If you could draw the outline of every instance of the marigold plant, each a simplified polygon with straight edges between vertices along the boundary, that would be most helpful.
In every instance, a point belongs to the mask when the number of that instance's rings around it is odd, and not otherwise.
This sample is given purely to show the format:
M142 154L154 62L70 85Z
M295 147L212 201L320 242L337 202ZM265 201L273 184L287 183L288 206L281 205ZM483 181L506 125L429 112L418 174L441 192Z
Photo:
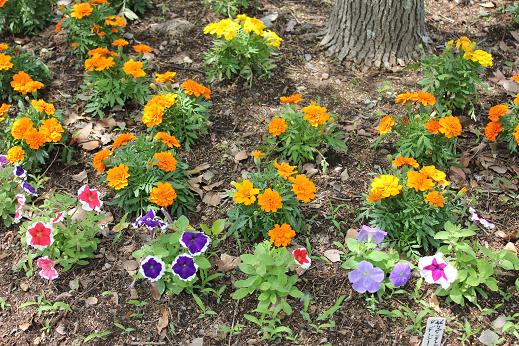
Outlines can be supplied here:
M247 80L251 84L254 77L262 77L270 75L275 66L272 57L279 48L283 40L275 32L268 30L261 20L241 14L234 19L228 18L207 25L204 29L204 34L210 34L214 36L212 46L206 53L204 59L206 66L208 79L210 82L222 78L231 79L237 76L241 77Z
M150 205L179 214L194 207L194 195L189 189L188 181L189 177L187 164L179 159L173 149L178 142L174 137L164 133L160 133L154 136L144 135L137 136L127 133L116 136L111 149L102 149L94 155L92 163L97 173L103 175L108 186L113 190L115 195L109 203L122 207L126 211L132 214L145 212Z
M484 132L486 139L491 142L501 141L507 144L508 149L513 153L517 152L519 147L519 95L516 100L512 101L507 104L499 104L490 108L488 112L488 119L490 120L485 127Z
M17 34L33 34L45 28L51 20L53 15L53 10L57 0L26 0L22 1L16 0L0 0L0 32L6 31L16 35Z
M345 142L345 134L341 131L337 130L337 125L334 117L328 111L326 107L318 105L316 102L312 102L308 105L303 107L298 104L303 101L301 95L296 94L289 96L281 97L280 100L284 105L281 111L272 119L268 125L268 130L269 134L266 138L266 147L267 151L276 153L282 158L299 165L313 160L320 154L323 166L326 167L326 161L322 153L323 149L329 148L339 151L345 151L347 148Z

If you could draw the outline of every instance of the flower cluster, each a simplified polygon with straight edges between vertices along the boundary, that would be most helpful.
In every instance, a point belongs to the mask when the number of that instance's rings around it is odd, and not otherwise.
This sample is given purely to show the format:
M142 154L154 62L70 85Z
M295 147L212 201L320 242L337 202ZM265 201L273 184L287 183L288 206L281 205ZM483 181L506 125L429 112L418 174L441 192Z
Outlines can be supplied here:
M490 120L485 127L484 132L486 139L491 142L495 142L499 138L503 138L508 147L511 152L516 152L519 146L519 93L514 100L507 104L499 104L490 108L488 112L488 119Z

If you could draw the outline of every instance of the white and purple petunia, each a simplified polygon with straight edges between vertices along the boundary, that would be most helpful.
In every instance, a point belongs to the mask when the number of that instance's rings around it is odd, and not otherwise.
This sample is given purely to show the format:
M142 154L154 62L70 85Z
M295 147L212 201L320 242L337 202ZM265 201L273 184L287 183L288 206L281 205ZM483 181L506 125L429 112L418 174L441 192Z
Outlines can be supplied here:
M37 190L31 185L25 181L23 181L20 186L21 186L24 191L28 194L35 196L37 196Z
M471 214L471 220L474 222L479 223L484 227L488 229L493 229L495 228L495 224L494 224L488 220L482 217L482 215L477 211L473 208L471 207L470 206L469 211Z
M27 174L26 170L23 169L20 165L16 164L14 169L13 171L13 175L14 175L18 178L23 180L24 179L25 179Z
M420 258L418 265L420 271L420 275L424 278L427 283L435 284L439 284L443 289L448 289L452 283L456 280L457 276L457 269L446 261L442 253L438 253L433 256L428 256Z
M0 155L0 169L2 168L9 163L7 159L7 156L5 155Z
M179 240L180 244L189 251L192 256L197 256L201 254L206 251L210 242L210 238L206 234L199 232L190 232L186 231L182 233L182 234Z
M17 194L15 197L17 204L16 210L15 211L14 222L17 223L22 219L23 215L23 208L26 202L26 199L24 194Z
M176 257L171 266L173 274L183 281L190 281L195 278L196 274L198 270L198 266L195 262L193 257L187 254L183 254Z
M148 256L142 260L140 264L139 272L146 278L151 282L157 281L165 274L166 267L165 263L159 258L154 256Z
M162 229L162 230L166 229L168 225L162 220L158 217L157 216L154 210L150 209L147 213L139 217L132 223L132 227L135 228L145 227L150 230L152 230L158 228Z

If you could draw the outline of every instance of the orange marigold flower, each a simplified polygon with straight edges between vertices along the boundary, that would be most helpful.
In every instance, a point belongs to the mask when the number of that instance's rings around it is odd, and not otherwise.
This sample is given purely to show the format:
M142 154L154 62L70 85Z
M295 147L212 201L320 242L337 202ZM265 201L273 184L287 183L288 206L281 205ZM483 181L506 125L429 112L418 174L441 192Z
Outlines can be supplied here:
M108 185L116 190L120 190L128 185L128 179L130 176L128 172L128 167L122 163L118 166L114 167L108 170L106 180L107 178Z
M280 165L276 160L273 164L276 169L277 169L277 173L283 178L286 180L287 179L292 175L296 174L298 172L294 170L298 167L296 166L292 166L287 163L288 162L282 162Z
M439 132L446 136L448 138L456 137L460 135L462 131L462 126L460 121L458 117L452 116L447 116L440 119L439 122L440 127Z
M211 97L211 93L212 93L210 89L198 83L193 80L187 80L180 85L183 89L185 94L190 95L197 97L203 96L208 101Z
M130 59L124 63L123 67L123 71L128 75L130 75L134 77L134 78L138 78L146 76L146 75L145 71L141 68L143 67L143 63L140 61L136 61L132 59Z
M110 3L109 4L108 0L90 0L89 2L92 4L105 4L109 5Z
M129 42L127 40L120 38L118 39L117 39L112 42L112 46L119 47L123 47L129 44Z
M148 53L152 52L152 48L148 45L144 44L137 44L132 47L135 52L138 53Z
M119 55L119 54L104 47L100 47L89 50L87 53L88 56L92 56L96 55L105 56L103 57L109 56L118 57Z
M57 33L61 31L63 19L62 19L60 20L59 20L55 27L54 32Z
M497 137L502 130L502 126L501 122L497 121L492 121L487 124L484 131L485 135L485 136L488 140L492 142L496 141Z
M371 189L367 197L367 201L371 203L376 202L384 198L383 194L383 190L379 189Z
M407 172L407 187L415 189L415 191L426 191L431 189L434 188L434 184L433 180L428 178L427 175L424 174L420 172L412 171L412 170Z
M34 92L39 89L44 87L43 83L33 80L27 73L23 71L19 71L17 74L13 75L11 83L10 83L14 90L19 92L25 95L25 94Z
M430 93L421 91L418 91L416 94L416 101L420 102L423 106L432 105L436 104L436 100L435 96Z
M296 104L302 101L303 99L301 94L297 93L289 96L281 96L280 99L280 103L285 104Z
M295 236L296 234L295 232L289 224L284 224L280 225L276 223L273 229L269 230L268 234L272 243L277 247L286 247Z
M445 203L445 199L443 195L437 191L433 191L424 195L424 200L428 203L435 208L439 208L437 207L443 208Z
M155 80L157 83L161 83L172 82L177 73L172 71L168 71L160 75L159 73L155 74Z
M114 66L115 62L113 57L108 57L98 54L94 54L91 58L87 59L84 64L86 70L91 71L102 71L110 68Z
M513 102L515 105L519 106L519 93L517 94L516 95L516 96Z
M44 100L40 99L38 100L31 100L32 105L38 112L47 114L48 115L53 115L55 112L55 108L53 104L45 102Z
M379 124L378 126L378 130L380 135L384 135L390 132L391 132L392 128L395 124L395 122L393 118L389 115L386 115L381 119Z
M110 16L105 18L105 25L111 26L124 28L126 25L126 20L123 18L119 16Z
M14 66L12 62L11 61L12 57L8 55L1 53L0 54L0 71L5 70L5 71L9 70Z
M516 82L519 83L519 74L517 74L513 76L512 75L511 79Z
M55 118L48 118L50 119L43 120L40 127L39 131L44 135L46 142L51 143L55 143L59 142L62 138L62 134L65 132L59 121Z
M111 154L112 153L110 149L103 149L94 155L92 163L98 174L102 173L106 169L106 165L105 162Z
M440 123L438 120L434 119L430 119L424 126L427 131L433 134L440 134Z
M47 142L45 133L41 131L39 131L32 127L27 130L24 135L24 140L31 149L36 150L37 150L43 145Z
M15 163L23 161L24 159L25 152L21 146L15 146L11 148L7 151L7 153L6 158L8 162L13 163Z
M269 133L273 136L275 137L279 136L285 132L288 128L288 126L286 122L283 118L278 117L274 117L269 124L268 129Z
M29 129L33 129L33 122L27 117L22 117L24 118L17 119L13 124L11 128L11 133L12 137L16 139L21 140L24 138L25 134Z
M267 188L263 193L258 195L258 204L264 212L275 212L282 208L282 199L281 195L277 192L269 188Z
M419 166L418 162L413 158L409 157L406 157L400 156L398 157L392 161L392 163L394 166L399 167L406 165L414 168L418 168Z
M265 156L265 153L261 151L257 150L253 150L251 153L251 155L254 159L255 160L259 160L260 158Z
M415 101L417 96L415 92L406 92L408 93L403 93L396 96L395 101L398 104L405 104L411 101Z
M304 116L304 120L308 121L314 128L325 123L330 119L330 115L327 112L327 107L318 106L315 102L311 102L311 105L303 108Z
M10 46L6 43L0 43L0 51L4 51L8 49L9 47Z
M165 208L171 206L177 197L176 191L169 182L164 183L162 182L158 182L156 187L153 188L150 194L150 201L157 205Z
M98 24L93 24L91 29L93 33L94 33L100 37L102 37L106 36L106 33L103 31L102 30L101 26L97 25Z
M0 122L4 121L11 106L10 104L2 103L0 106Z
M118 148L126 145L131 141L137 138L136 136L130 133L125 133L118 135L114 140L112 147L112 151L116 150Z
M158 132L155 136L154 138L163 142L168 148L172 148L174 147L178 148L180 147L180 143L176 137L171 135L169 135L165 132Z
M175 157L169 152L160 152L154 154L153 159L157 161L155 164L157 166L162 170L166 172L171 172L176 170L177 165L177 161Z
M141 121L148 127L150 127L158 125L162 123L165 109L172 107L176 102L177 94L164 94L162 95L157 95L151 98L147 103L144 108L143 115Z
M256 200L256 195L259 195L260 190L254 187L252 182L248 179L244 179L241 183L233 183L233 185L237 191L233 195L233 199L235 203L239 204L243 204L247 206L253 204Z
M425 175L429 178L440 184L445 186L449 185L449 183L446 179L446 173L442 171L437 169L434 165L429 165L431 166L424 166L419 172Z
M76 4L73 6L73 10L70 16L79 20L87 16L91 15L92 11L93 13L93 8L91 4L87 2L88 3L80 3Z
M374 179L371 184L371 189L368 198L368 202L375 202L379 200L400 194L402 190L402 184L401 186L399 180L396 176L384 174Z
M306 203L310 202L312 200L316 197L316 187L311 180L304 175L297 175L293 181L292 190L296 196L297 199Z
M513 135L515 140L518 145L519 145L519 123L518 123L514 130Z
M504 104L499 104L490 108L488 112L488 117L491 121L495 122L499 120L500 118L504 116L510 112L508 105Z

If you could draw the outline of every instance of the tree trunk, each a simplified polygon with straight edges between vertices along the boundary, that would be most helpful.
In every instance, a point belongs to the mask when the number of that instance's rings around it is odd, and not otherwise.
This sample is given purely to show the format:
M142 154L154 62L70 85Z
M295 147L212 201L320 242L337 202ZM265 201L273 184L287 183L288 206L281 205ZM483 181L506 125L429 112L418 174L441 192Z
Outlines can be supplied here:
M337 56L341 60L350 60L357 64L379 67L383 65L388 68L397 65L402 65L418 57L419 45L423 43L425 29L423 0L337 0L331 13L324 37L320 44L327 48L329 54Z

